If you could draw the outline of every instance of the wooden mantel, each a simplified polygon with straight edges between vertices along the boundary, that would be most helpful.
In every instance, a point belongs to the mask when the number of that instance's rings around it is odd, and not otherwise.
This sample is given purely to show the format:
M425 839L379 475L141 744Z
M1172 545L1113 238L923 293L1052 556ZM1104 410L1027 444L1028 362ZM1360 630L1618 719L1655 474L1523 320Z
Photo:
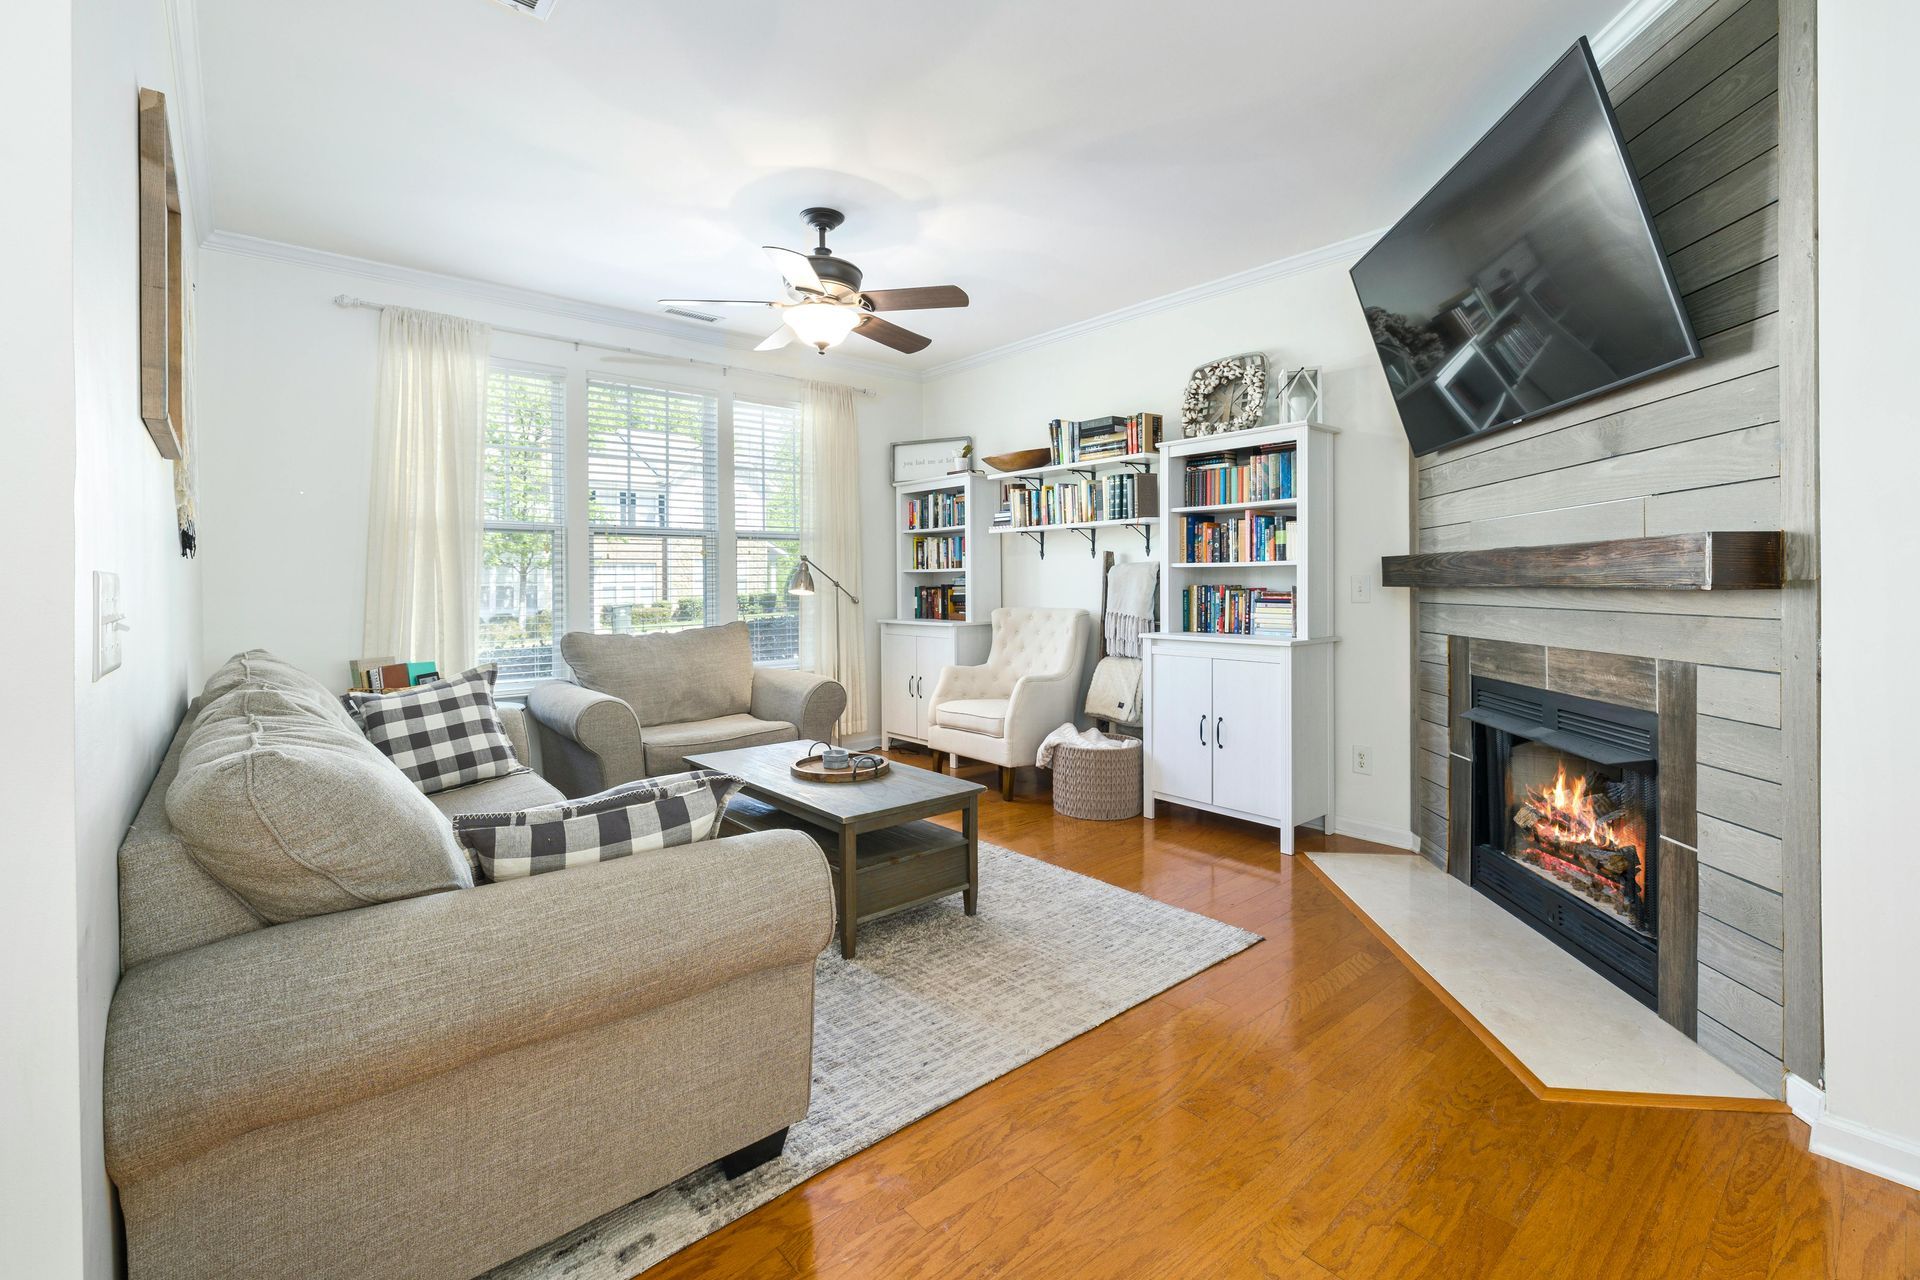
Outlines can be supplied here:
M1565 544L1382 557L1382 584L1391 587L1439 588L1444 587L1565 587L1664 590L1778 590L1785 581L1784 533L1776 530L1707 532Z

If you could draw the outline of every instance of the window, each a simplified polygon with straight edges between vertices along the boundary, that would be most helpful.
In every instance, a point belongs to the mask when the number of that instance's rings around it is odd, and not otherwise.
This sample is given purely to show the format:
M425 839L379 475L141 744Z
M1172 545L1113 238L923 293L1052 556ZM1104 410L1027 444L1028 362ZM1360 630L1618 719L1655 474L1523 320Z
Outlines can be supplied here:
M498 664L500 685L525 684L556 674L556 639L565 622L565 403L563 374L496 363L489 373L486 421L479 638L480 658Z
M587 512L591 621L579 620L598 632L648 632L691 628L727 620L718 600L717 509L718 396L664 389L594 376L587 379Z
M786 593L786 582L799 554L801 491L800 445L797 413L794 406L735 400L732 418L735 555L738 616L749 623L755 662L792 664L798 655L798 601Z

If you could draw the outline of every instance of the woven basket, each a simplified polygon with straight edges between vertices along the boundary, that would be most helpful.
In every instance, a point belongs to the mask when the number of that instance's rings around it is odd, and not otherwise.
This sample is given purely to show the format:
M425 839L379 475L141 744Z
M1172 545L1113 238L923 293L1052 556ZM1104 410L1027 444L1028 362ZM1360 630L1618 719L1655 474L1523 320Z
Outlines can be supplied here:
M1139 739L1129 739L1124 747L1095 749L1062 744L1054 748L1052 795L1055 812L1071 817L1107 821L1138 817L1142 811L1142 745Z

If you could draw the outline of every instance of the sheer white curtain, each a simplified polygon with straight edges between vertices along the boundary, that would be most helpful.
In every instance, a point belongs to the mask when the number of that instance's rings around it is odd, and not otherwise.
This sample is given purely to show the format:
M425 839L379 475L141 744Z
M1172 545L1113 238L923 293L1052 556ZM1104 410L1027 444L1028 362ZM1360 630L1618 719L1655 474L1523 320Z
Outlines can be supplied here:
M861 528L858 478L861 470L854 392L846 386L810 381L802 411L803 513L801 552L855 595L861 595ZM842 722L842 737L860 735L869 729L863 609L817 576L815 596L801 598L799 664L804 669L833 676L847 689L848 703ZM836 614L839 648L836 652Z
M474 665L481 528L481 459L490 328L468 320L401 308L384 308L381 314L375 445L372 474L363 648L362 656L436 662L447 676Z

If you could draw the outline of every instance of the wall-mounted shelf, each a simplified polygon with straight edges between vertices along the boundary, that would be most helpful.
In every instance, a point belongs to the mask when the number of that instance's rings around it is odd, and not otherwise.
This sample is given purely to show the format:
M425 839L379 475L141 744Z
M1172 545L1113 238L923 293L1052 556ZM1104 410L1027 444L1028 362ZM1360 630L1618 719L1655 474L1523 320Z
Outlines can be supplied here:
M1087 539L1090 557L1095 554L1095 531L1102 528L1127 527L1136 529L1142 536L1147 557L1152 555L1152 528L1159 523L1159 516L1144 516L1139 518L1073 522L1020 526L1000 526L989 530L994 535L1021 534L1029 536L1039 545L1041 559L1045 559L1045 537L1048 532L1079 532Z
M1160 456L1156 451L1049 465L1015 471L991 473L987 478L997 482L1035 480L1050 476L1078 472L1089 472L1116 467L1127 467L1144 472L1150 470L1154 461Z
M1577 543L1382 557L1382 584L1391 587L1571 587L1656 590L1775 590L1785 584L1784 532L1774 530L1707 532Z

